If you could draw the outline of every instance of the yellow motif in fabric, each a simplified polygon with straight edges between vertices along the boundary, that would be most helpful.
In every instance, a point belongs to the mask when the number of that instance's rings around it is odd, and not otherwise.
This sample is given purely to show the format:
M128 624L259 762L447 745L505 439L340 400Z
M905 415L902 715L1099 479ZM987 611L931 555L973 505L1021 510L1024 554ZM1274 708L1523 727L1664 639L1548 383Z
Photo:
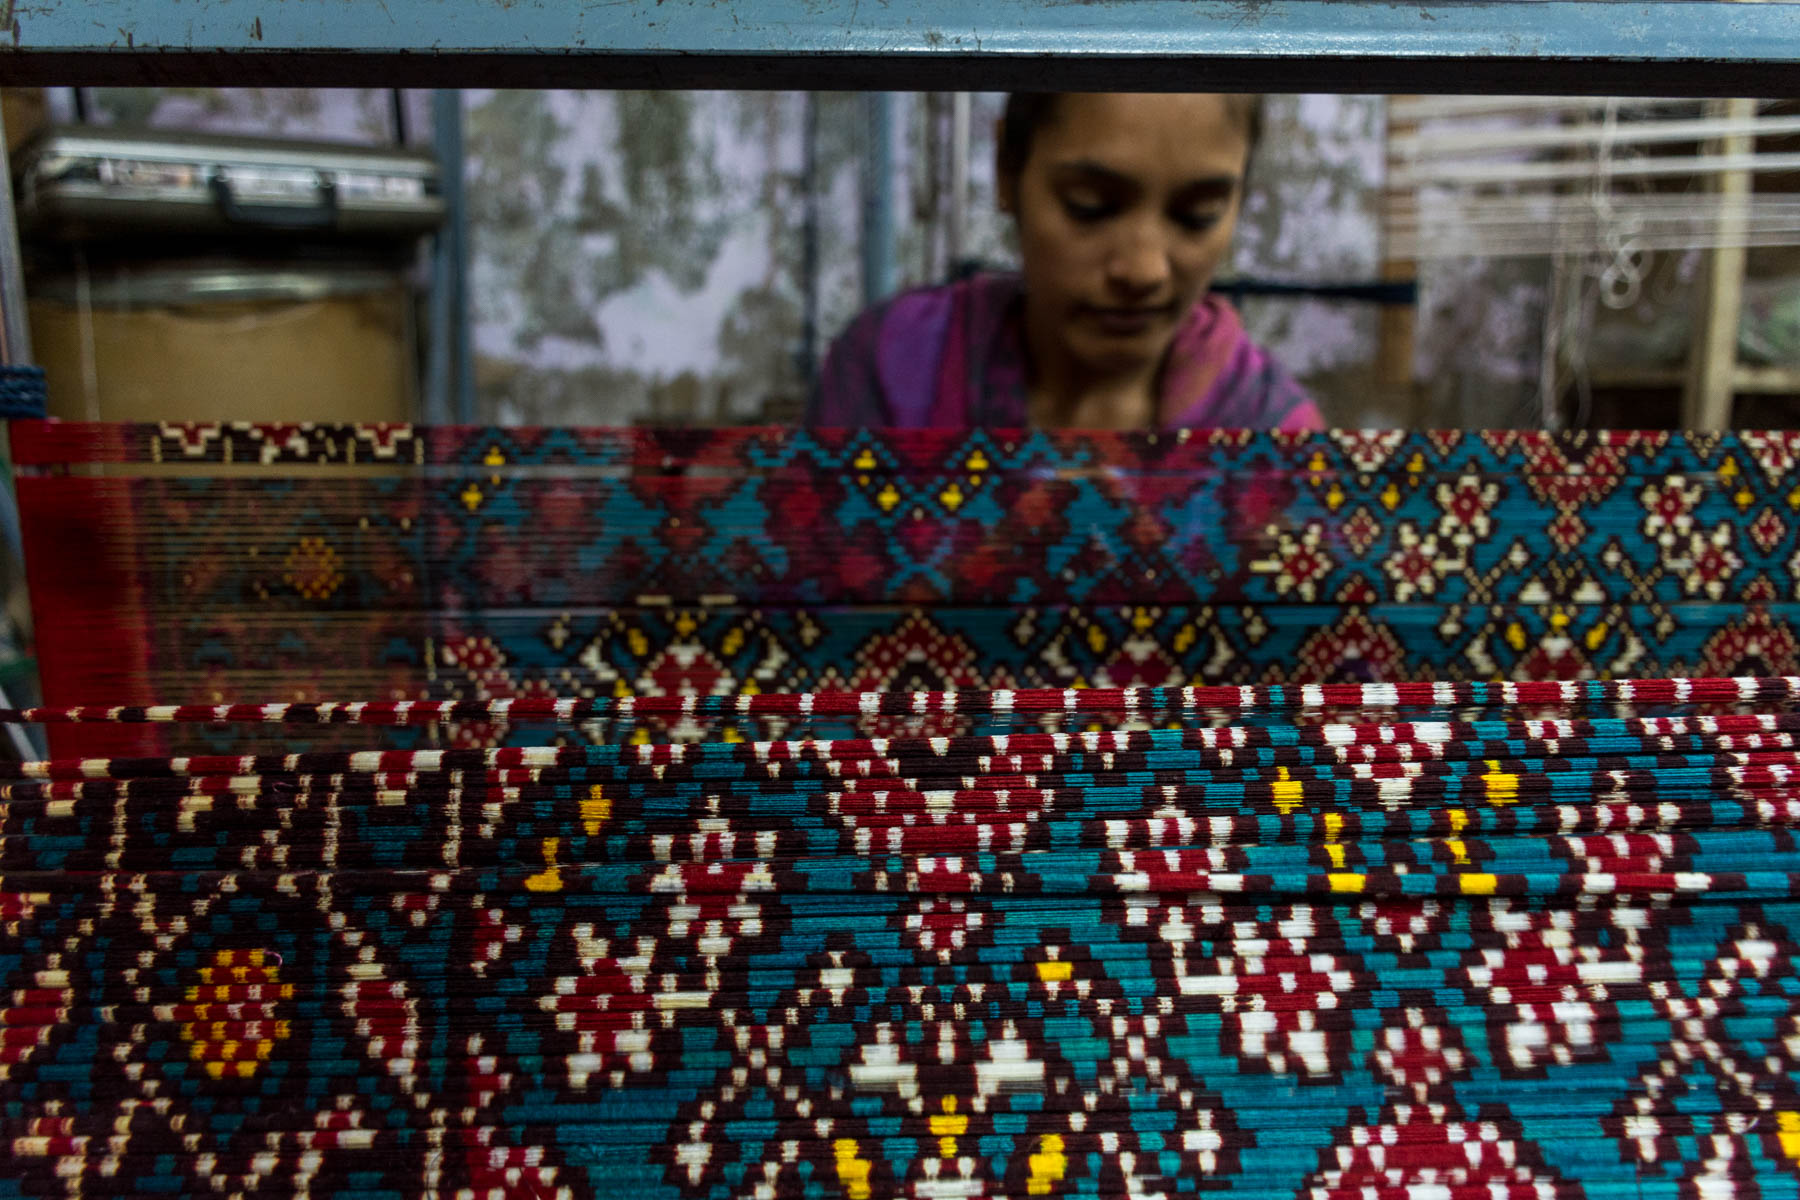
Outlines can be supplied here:
M1284 816L1290 814L1303 803L1303 782L1290 779L1288 767L1279 767L1277 771L1278 779L1271 784L1272 802Z
M982 478L982 473L990 469L991 463L980 449L976 449L965 461L965 468L971 472L969 479L972 487L980 487Z
M1501 771L1498 761L1488 760L1489 772L1481 776L1487 790L1487 797L1490 804L1503 805L1515 802L1518 798L1519 776Z
M590 836L597 836L601 827L611 816L612 802L604 793L602 785L596 784L590 787L589 797L579 802L580 814L585 832Z
M1782 1152L1792 1160L1800 1163L1800 1112L1782 1112L1777 1114L1777 1137Z
M1346 853L1341 841L1344 822L1343 815L1336 813L1324 814L1325 839L1324 848L1334 867L1341 871L1346 865Z
M545 838L541 846L546 865L545 870L528 877L525 881L526 889L535 892L549 892L560 891L563 885L556 859L560 838Z
M326 600L339 589L344 579L341 559L336 550L320 536L302 536L284 559L284 581L306 600Z
M932 1135L938 1138L940 1156L945 1159L955 1159L958 1153L957 1138L966 1134L969 1123L968 1115L957 1113L957 1102L955 1096L945 1096L941 1102L942 1113L932 1115L929 1119L929 1125Z
M186 988L184 1005L175 1006L177 1015L187 1018L180 1023L180 1037L189 1044L190 1059L202 1065L211 1079L251 1078L273 1051L275 1043L290 1036L289 1021L274 1018L276 1002L293 999L294 984L280 982L276 958L261 950L220 950L209 965L199 969L199 984Z
M871 1194L870 1177L872 1166L870 1162L860 1156L858 1143L853 1139L836 1139L833 1146L837 1174L850 1200L870 1200Z
M1048 1195L1055 1184L1062 1180L1067 1171L1067 1160L1063 1138L1058 1134L1048 1134L1039 1139L1038 1150L1028 1157L1029 1173L1027 1183L1027 1195Z
M1462 809L1448 809L1447 814L1453 835L1445 840L1445 845L1449 849L1456 864L1466 866L1470 864L1466 846L1460 835L1467 826L1468 820L1466 811Z

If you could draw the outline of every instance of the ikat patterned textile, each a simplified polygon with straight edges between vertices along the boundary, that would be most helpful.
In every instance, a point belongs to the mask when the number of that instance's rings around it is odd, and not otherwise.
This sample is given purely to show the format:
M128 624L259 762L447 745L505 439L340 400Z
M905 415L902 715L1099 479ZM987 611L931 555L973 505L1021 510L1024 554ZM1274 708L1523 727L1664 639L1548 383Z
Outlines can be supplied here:
M1800 879L1795 840L1799 679L660 698L567 701L586 715L807 716L809 712L958 713L983 731L949 736L668 743L650 730L598 745L46 761L10 767L0 798L0 1189L14 1196L640 1197L657 1200L1244 1196L1288 1200L1708 1200L1800 1194ZM400 723L438 714L381 704L112 712L117 720ZM1059 714L1066 732L1007 731L1016 713ZM86 724L104 712L7 714ZM457 708L470 721L507 712L498 701Z
M987 689L1264 682L1771 674L1799 671L1800 435L1401 433L1099 435L275 426L107 426L27 422L12 426L47 701L63 704L406 698L424 700L884 689ZM59 732L59 753L173 750L93 727ZM231 748L225 733L196 731L194 748ZM486 727L432 731L438 741L488 735Z

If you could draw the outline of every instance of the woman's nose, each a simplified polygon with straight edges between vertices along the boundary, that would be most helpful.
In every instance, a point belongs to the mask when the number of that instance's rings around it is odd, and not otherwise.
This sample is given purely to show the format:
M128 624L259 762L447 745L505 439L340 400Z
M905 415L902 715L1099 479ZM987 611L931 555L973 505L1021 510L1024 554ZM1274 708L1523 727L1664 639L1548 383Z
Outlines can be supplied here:
M1135 295L1153 292L1167 284L1171 276L1168 249L1161 238L1149 231L1131 231L1126 234L1114 248L1108 262L1108 281L1114 287Z

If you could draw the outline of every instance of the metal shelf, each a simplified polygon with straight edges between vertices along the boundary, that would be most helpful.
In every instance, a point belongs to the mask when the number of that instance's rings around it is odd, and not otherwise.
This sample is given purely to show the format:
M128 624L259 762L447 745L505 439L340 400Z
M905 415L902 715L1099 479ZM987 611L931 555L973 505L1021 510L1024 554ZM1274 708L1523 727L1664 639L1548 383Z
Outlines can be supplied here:
M13 31L12 48L0 51L0 82L8 84L306 84L317 85L1040 89L1109 88L1565 94L1800 95L1800 3L1728 3L1711 0L1518 0L1405 4L1376 0L663 0L22 0L0 0Z

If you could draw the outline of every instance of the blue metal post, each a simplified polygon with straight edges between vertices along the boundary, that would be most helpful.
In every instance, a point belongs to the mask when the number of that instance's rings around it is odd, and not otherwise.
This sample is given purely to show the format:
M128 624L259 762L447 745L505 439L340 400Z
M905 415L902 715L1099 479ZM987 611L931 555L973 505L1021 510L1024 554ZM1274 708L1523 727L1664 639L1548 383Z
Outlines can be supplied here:
M802 302L800 341L797 353L801 388L809 393L813 387L817 370L819 302L820 285L819 274L820 185L818 157L819 109L816 92L807 91L802 94L803 115L801 189L802 212L801 233L801 268Z
M453 248L447 216L446 223L433 237L428 299L427 355L423 419L430 425L450 424L454 337L452 317L453 297L450 283ZM447 93L439 91L433 94L434 148L440 159L440 174L444 175L439 99Z
M434 245L426 397L426 420L430 424L473 423L475 410L472 348L467 288L467 212L464 177L462 92L444 89L433 93L433 144L439 164L446 217Z
M864 304L872 304L888 296L894 289L895 259L893 93L871 92L864 96L866 136L863 143L861 252Z

